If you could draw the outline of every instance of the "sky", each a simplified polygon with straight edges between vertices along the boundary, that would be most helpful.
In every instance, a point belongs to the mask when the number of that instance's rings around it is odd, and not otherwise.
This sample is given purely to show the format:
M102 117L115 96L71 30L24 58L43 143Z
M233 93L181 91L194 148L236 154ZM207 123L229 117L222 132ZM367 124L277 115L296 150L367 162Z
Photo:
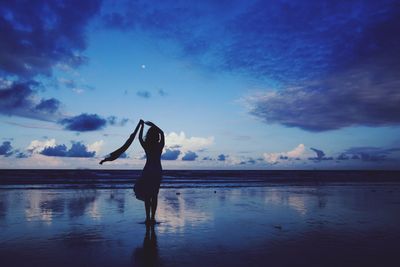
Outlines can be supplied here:
M124 143L141 119L154 122L164 131L167 141L162 156L162 165L166 169L400 169L400 6L398 1L312 1L308 0L236 1L101 1L97 0L23 1L0 1L0 168L72 168L141 169L145 164L144 152L136 140L121 159L100 165L99 161Z

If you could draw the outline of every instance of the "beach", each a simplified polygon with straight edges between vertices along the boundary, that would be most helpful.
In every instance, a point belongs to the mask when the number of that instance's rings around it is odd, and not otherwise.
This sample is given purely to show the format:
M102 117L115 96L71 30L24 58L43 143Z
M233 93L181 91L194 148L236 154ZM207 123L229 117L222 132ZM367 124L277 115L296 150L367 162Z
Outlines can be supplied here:
M325 183L321 185L299 184L276 184L253 186L251 182L238 186L219 186L165 187L160 190L156 225L152 229L144 224L144 203L135 199L132 188L118 187L99 188L95 187L69 189L44 186L40 188L17 188L0 189L0 250L1 266L400 266L400 256L398 250L400 243L400 183L387 182L377 183L362 182L345 184Z

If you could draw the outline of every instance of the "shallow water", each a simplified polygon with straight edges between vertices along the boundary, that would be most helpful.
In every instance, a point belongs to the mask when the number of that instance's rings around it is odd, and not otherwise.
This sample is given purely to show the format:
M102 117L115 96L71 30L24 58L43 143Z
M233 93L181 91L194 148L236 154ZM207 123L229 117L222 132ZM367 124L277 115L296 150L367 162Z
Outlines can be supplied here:
M0 190L0 252L1 266L268 266L400 266L400 212L400 184L382 184L376 185L363 184L353 185L293 186L289 185L257 187L227 188L165 188L160 190L157 219L159 223L154 228L154 232L143 224L144 214L143 203L135 199L131 189L36 189Z

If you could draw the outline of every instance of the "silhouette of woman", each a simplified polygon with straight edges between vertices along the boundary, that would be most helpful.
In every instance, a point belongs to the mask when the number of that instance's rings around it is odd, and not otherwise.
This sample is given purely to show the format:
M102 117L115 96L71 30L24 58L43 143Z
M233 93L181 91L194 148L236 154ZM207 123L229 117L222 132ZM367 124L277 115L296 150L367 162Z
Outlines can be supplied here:
M139 140L141 145L145 151L146 155L146 163L141 176L135 184L134 191L137 199L144 201L145 205L146 219L146 224L155 224L155 216L157 208L157 204L158 194L162 177L161 155L165 142L164 132L152 122L140 120L134 131L124 145L112 153L107 157L99 162L102 164L107 161L113 161L122 155L129 147L133 141L139 129ZM146 134L145 140L143 138L143 134L144 124L150 126Z
M158 194L162 177L161 156L165 141L164 132L154 124L152 122L140 120L139 125L140 123L139 140L141 145L145 151L146 155L146 163L141 176L136 183L134 187L134 191L137 199L144 201L146 214L146 224L154 224L157 207ZM147 132L145 139L143 139L143 132L144 124L150 126Z

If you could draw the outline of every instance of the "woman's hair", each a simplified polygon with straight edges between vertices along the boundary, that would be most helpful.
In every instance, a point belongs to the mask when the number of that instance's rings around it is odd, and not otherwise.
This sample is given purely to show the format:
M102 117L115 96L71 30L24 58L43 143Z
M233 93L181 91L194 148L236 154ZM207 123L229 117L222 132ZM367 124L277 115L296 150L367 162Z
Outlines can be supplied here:
M146 144L151 145L157 144L159 141L159 132L156 127L153 127L153 126L149 128L146 134L145 140Z

